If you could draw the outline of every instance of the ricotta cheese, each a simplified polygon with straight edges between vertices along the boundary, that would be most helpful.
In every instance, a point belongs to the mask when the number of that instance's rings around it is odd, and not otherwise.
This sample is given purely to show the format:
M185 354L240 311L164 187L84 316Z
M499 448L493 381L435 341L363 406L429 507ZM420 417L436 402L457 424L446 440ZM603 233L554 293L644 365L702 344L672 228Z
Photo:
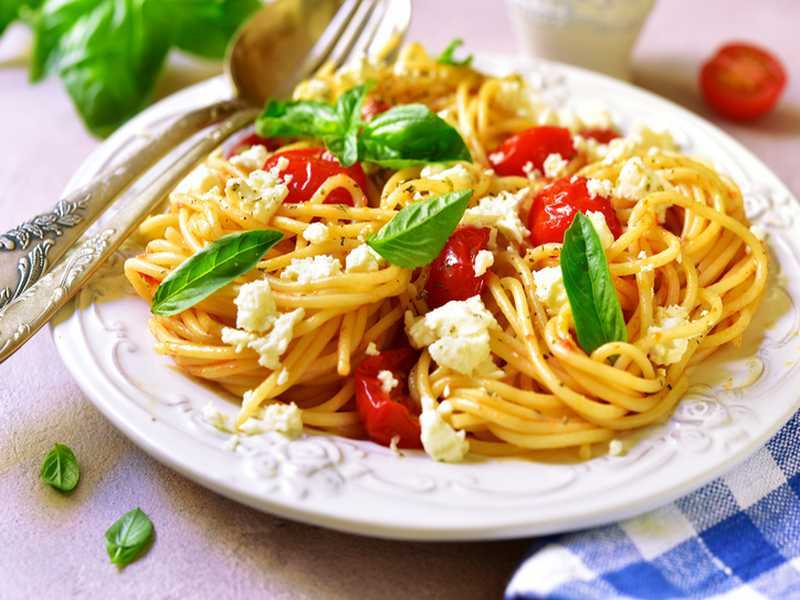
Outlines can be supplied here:
M229 162L234 165L250 171L261 169L264 165L268 157L267 149L262 145L256 144L232 157Z
M239 208L260 221L267 222L284 201L288 194L287 182L279 176L282 168L280 164L269 171L258 169L253 171L245 178L234 177L227 180L225 189L226 193L234 196L238 200Z
M494 256L491 251L482 249L476 254L473 265L474 273L476 277L480 277L486 273L488 269L492 267L494 263Z
M234 302L237 307L237 315L236 324L237 328L252 332L262 332L268 330L272 325L277 317L277 307L268 281L264 279L242 285Z
M296 404L271 403L264 408L258 418L249 418L239 427L240 431L249 435L255 435L270 432L278 432L291 439L299 437L303 430L302 413Z
M561 177L564 173L568 165L568 161L562 158L561 154L557 153L551 153L546 158L543 164L544 173L546 177L554 179Z
M345 271L349 273L361 273L378 271L385 262L385 259L375 251L367 243L363 243L352 250L351 250L345 258Z
M427 347L432 358L438 364L467 375L494 368L491 358L489 330L499 327L492 314L487 309L478 295L463 301L451 301L415 320L409 312L406 317L406 330L412 345L416 348Z
M568 305L569 301L563 282L563 278L560 266L546 267L532 272L535 286L535 296L543 305L548 315L553 316L559 313L559 312L564 305Z
M529 191L526 187L515 193L504 191L495 196L487 196L481 199L475 207L467 209L462 220L464 224L482 227L495 227L508 239L520 244L529 235L529 231L523 224L519 215L519 205L527 196Z
M661 340L660 333L689 324L687 308L677 305L673 305L668 307L658 307L656 313L656 323L648 328L648 335L656 335L657 343L649 350L649 356L654 363L664 365L680 362L688 348L689 338L674 338L666 340Z
M310 243L315 244L322 243L330 239L330 231L328 226L321 222L315 222L310 224L309 224L303 232L303 238Z
M338 258L331 255L324 254L311 257L303 258L293 258L288 266L284 268L279 277L284 280L295 281L302 284L310 283L322 279L335 276L341 273L341 263Z
M606 249L612 245L614 241L614 236L607 224L607 222L603 213L598 211L587 211L586 216L591 222L597 234L603 248Z
M448 423L442 417L435 407L432 399L428 399L419 418L421 429L421 440L425 452L435 460L445 462L460 462L469 451L469 443L466 439L465 431L457 431Z
M380 370L377 375L378 380L381 382L381 389L386 393L390 393L394 389L401 383L396 379L392 371L386 370Z

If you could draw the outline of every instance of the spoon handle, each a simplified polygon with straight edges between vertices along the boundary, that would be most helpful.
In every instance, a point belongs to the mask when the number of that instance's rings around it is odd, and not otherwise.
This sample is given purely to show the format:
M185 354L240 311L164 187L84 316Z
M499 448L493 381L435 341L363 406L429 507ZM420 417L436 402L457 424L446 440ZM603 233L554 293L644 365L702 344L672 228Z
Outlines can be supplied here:
M40 214L0 235L0 310L18 298L48 271L50 265L55 263L75 242L78 238L102 213L113 199L135 179L151 167L168 152L197 132L245 107L241 100L227 100L195 110L176 119L164 131L149 135L145 145L133 153L124 163L114 167L96 177L92 181L60 200L50 212Z
M100 266L108 259L164 197L190 169L233 133L253 121L258 112L254 109L245 109L234 113L212 130L195 141L183 156L168 167L141 193L123 195L119 202L119 208L114 215L101 220L97 227L81 236L67 255L43 276L25 290L12 302L0 309L0 364L55 315L80 289Z

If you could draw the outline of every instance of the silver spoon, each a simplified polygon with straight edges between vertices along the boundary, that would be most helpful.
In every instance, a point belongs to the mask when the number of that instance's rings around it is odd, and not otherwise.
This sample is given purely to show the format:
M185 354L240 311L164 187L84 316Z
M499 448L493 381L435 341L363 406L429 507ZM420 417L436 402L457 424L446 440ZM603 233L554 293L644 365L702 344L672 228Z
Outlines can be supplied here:
M273 0L249 19L230 45L225 70L234 94L233 98L196 110L176 120L165 131L152 134L151 142L124 162L58 202L51 212L42 214L0 236L0 362L4 361L59 310L133 231L188 171L234 132L251 123L268 97L287 97L295 86L328 61L338 67L351 58L397 48L408 27L411 11L410 0ZM123 190L178 145L214 123L217 127L195 141L177 161L167 166L141 194L124 194L118 210L98 234L82 234ZM71 254L55 264L68 250Z

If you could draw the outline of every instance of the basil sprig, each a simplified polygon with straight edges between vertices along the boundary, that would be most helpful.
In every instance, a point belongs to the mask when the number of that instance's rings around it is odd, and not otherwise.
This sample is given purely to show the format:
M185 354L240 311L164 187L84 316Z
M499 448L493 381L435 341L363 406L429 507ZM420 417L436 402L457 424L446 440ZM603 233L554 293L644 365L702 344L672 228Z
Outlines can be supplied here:
M404 268L414 268L426 265L433 261L439 254L462 217L473 190L462 190L418 201L408 205L401 210L374 235L367 240L367 244L389 262Z
M282 238L282 233L272 230L252 230L223 236L189 258L162 281L155 293L151 307L151 312L156 315L169 316L179 313L196 304L254 267L267 251Z
M611 276L605 252L592 223L583 213L579 212L575 216L573 223L565 233L560 259L563 280L569 301L579 343L586 352L590 353L603 344L614 341L627 341L627 332L620 304Z
M457 38L450 42L450 43L442 52L437 59L437 63L454 66L470 66L474 56L470 53L465 59L455 59L453 55L458 48L463 44L463 39Z
M41 479L53 487L61 491L66 492L72 491L78 484L80 477L80 469L76 458L72 450L68 447L62 444L56 443L52 449L46 455L41 467L40 474Z
M295 101L283 102L270 100L256 122L256 130L262 137L303 137L321 140L343 166L349 166L358 161L368 161L385 167L394 168L437 162L471 161L469 150L457 130L422 104L399 105L364 123L361 118L361 108L368 85L359 85L342 94L334 105L319 101Z
M153 534L153 526L151 520L138 506L124 515L113 524L105 533L106 549L112 563L122 567L132 562L145 548L152 538Z

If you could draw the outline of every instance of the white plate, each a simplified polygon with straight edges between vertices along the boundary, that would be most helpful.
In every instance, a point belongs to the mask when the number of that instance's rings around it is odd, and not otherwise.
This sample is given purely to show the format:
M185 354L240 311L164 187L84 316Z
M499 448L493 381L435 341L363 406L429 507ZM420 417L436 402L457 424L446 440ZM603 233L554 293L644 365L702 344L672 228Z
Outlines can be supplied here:
M390 538L428 540L492 539L544 534L597 525L637 515L680 497L723 473L763 444L797 410L800 381L797 301L800 297L800 248L790 227L800 220L799 206L779 180L760 162L728 136L696 116L656 96L604 76L561 65L544 65L530 72L530 79L555 101L589 99L606 104L625 127L635 117L671 128L684 150L707 158L743 186L751 219L767 229L774 263L768 295L741 351L728 350L708 362L710 369L692 388L668 424L648 430L626 456L600 458L581 464L542 464L516 460L489 460L455 465L437 464L420 452L408 452L400 459L387 449L367 442L313 434L289 443L279 435L244 438L235 453L225 448L227 436L205 425L199 411L210 400L232 413L236 407L214 390L177 372L168 359L155 354L147 328L148 306L130 293L113 294L103 278L88 285L75 305L62 312L52 330L61 357L87 395L116 426L149 454L204 486L256 508L285 517L345 531ZM219 79L196 85L157 104L129 123L92 154L67 187L74 189L146 137L155 124L181 110L215 100L225 93L225 84ZM496 57L482 60L483 69L506 71L517 67L511 58Z

